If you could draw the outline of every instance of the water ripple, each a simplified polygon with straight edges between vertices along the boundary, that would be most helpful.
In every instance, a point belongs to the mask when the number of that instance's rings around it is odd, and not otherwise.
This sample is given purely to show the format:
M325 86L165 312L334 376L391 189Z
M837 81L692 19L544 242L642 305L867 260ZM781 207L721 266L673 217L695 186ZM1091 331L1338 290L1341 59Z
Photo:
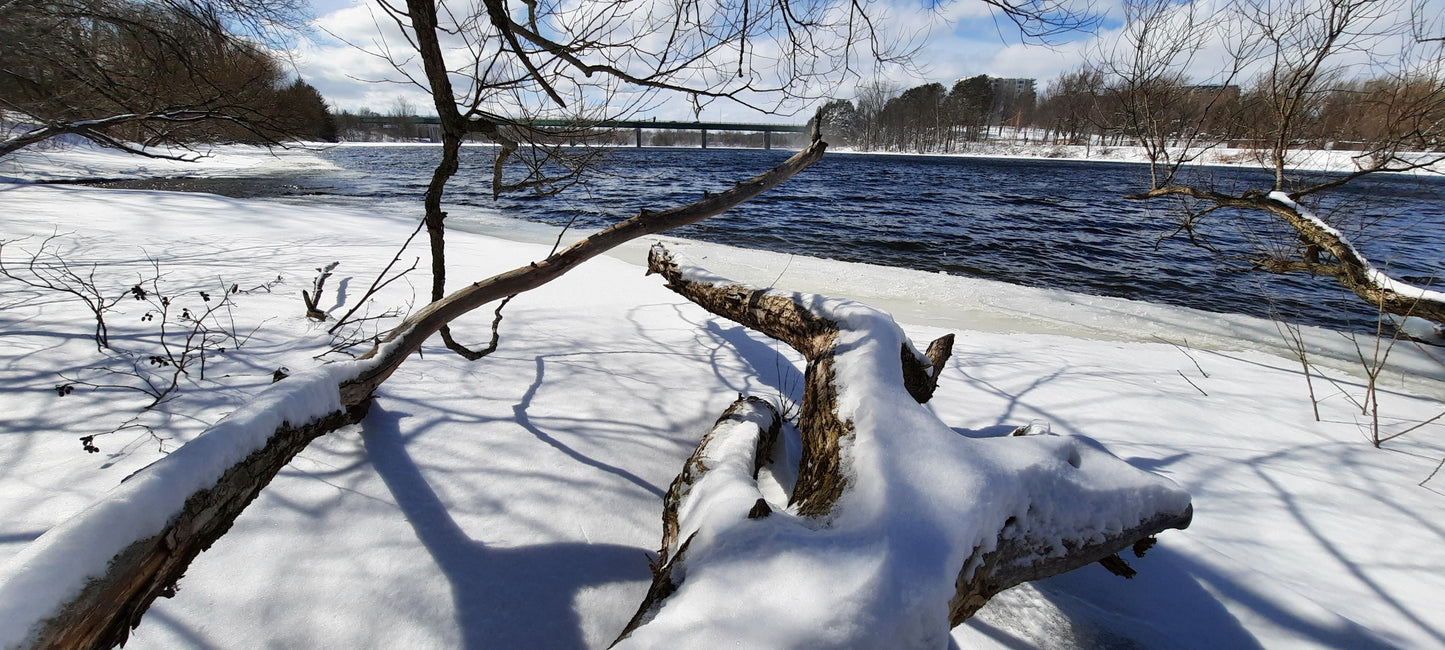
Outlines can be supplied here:
M1372 331L1376 313L1330 279L1239 272L1253 242L1278 238L1290 246L1293 234L1255 214L1219 215L1205 227L1210 243L1225 251L1217 256L1180 238L1164 239L1175 228L1165 204L1123 200L1147 183L1147 168L1124 164L899 156L830 155L793 180L723 216L675 231L680 236L753 248L988 278L1013 283L1267 317L1275 310L1294 320L1341 329ZM610 156L609 174L555 197L522 195L491 199L489 179L491 148L464 148L463 171L449 187L447 202L548 224L600 228L645 209L657 210L691 202L780 162L788 152L748 150L623 149ZM1367 255L1405 280L1423 284L1445 276L1445 180L1380 177L1356 182L1329 207L1364 214L1368 229L1346 231ZM212 192L236 196L274 196L322 200L419 200L439 151L433 148L338 147L324 154L353 173L298 178L196 179L150 182L147 187ZM1200 172L1227 187L1268 186L1268 179L1237 170L1207 169ZM467 219L466 210L453 210L452 220Z

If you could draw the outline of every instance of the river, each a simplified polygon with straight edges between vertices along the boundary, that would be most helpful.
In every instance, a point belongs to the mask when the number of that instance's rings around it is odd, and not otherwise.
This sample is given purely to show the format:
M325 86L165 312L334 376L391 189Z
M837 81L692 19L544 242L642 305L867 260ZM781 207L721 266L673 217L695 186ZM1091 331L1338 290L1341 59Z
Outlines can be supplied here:
M1121 197L1146 186L1147 168L1138 164L1040 160L850 154L829 154L819 163L778 188L719 217L671 232L677 236L745 247L960 275L1268 318L1277 314L1294 321L1344 330L1374 332L1377 313L1331 279L1250 271L1243 259L1257 243L1292 240L1280 225L1256 214L1211 215L1202 230L1217 253L1170 235L1178 225L1167 202L1130 201ZM459 228L497 213L515 219L594 230L644 209L657 210L700 199L704 191L718 192L781 161L789 152L721 149L619 149L611 154L601 174L556 196L515 195L492 200L489 177L492 148L464 148L463 172L448 186L449 221ZM325 174L108 183L113 186L213 192L224 195L416 210L440 149L426 146L341 146L321 153L345 171ZM1365 254L1396 277L1422 284L1445 276L1445 179L1382 175L1353 182L1326 207L1363 215L1360 229L1343 229ZM1268 178L1236 169L1207 168L1197 171L1225 188L1268 187Z

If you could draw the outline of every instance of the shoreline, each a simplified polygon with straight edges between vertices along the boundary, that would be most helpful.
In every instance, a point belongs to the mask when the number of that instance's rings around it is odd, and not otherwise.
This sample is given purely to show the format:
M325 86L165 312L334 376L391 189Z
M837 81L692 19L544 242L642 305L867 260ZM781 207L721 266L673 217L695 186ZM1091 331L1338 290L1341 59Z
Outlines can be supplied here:
M830 147L828 154L942 158L1049 161L1054 162L1148 165L1149 161L1140 145L1068 145L1003 142L969 143L982 151L923 152L860 150L845 146ZM1359 168L1350 161L1367 153L1348 150L1311 149L1298 151L1300 162L1291 167L1299 171L1323 173L1349 173ZM1262 172L1269 172L1258 160L1258 149L1215 148L1186 164L1186 168L1214 167L1233 169L1258 169ZM343 141L335 143L303 142L304 146L324 149L330 147L441 147L439 142L385 142ZM1395 175L1445 177L1445 162L1432 167L1405 171L1376 173ZM643 146L619 145L599 148L619 150L650 149L675 150L703 150L696 146ZM778 147L767 150L754 147L717 146L709 146L706 150L796 152L798 148ZM463 142L464 147L497 148L496 144L484 142ZM1426 155L1406 151L1403 155Z
M964 276L737 247L669 236L665 233L609 250L606 255L644 269L647 250L653 240L673 243L718 274L758 286L777 284L791 290L857 299L893 313L902 322L921 325L967 324L967 328L994 333L1050 334L1084 340L1138 342L1172 341L1214 350L1254 350L1289 359L1292 351L1274 321L1247 315L1218 312ZM306 147L278 151L253 147L220 147L196 169L198 178L339 169ZM511 218L489 209L458 206L450 228L501 240L551 246L564 231L561 227ZM71 171L81 176L101 169L113 171L122 180L152 177L186 163L140 159L118 152L81 148L70 156L64 151L50 151L50 165L81 163ZM1445 368L1407 344L1392 359L1402 374L1400 384L1445 401ZM1316 362L1335 370L1363 377L1351 335L1327 328L1305 326L1312 344L1318 348ZM41 185L78 186L94 180L63 176L31 182ZM275 204L297 204L351 211L357 206L319 201L279 201ZM561 239L564 246L588 236L590 230L572 229ZM1046 159L1087 164L1131 162L1118 160ZM916 154L844 151L840 154L912 156ZM933 157L999 157L970 153L926 155ZM382 146L440 146L426 143L394 143ZM369 142L329 146L377 146ZM42 173L61 175L47 168Z

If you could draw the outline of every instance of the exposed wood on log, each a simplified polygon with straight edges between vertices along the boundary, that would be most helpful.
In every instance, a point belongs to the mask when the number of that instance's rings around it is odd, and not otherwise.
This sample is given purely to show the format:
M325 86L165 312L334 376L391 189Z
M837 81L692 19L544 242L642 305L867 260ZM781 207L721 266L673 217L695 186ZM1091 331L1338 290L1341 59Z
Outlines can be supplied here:
M214 487L190 495L180 515L157 535L135 542L112 560L107 574L90 582L80 594L41 626L34 647L60 649L83 648L107 648L124 644L131 629L140 624L141 616L156 598L174 596L177 583L191 562L229 530L235 519L288 462L318 436L364 418L369 400L301 427L285 425L275 432L268 444L225 472Z
M815 359L809 361L804 376L804 393L801 401L798 423L802 445L802 451L797 479L789 503L801 515L807 517L821 517L830 513L846 487L848 476L842 472L841 448L844 441L853 436L853 422L840 419L837 409L837 390L835 384L834 351L831 347Z
M667 287L713 313L756 330L785 343L803 355L807 362L798 424L803 441L803 455L790 505L806 516L826 515L843 490L845 479L840 471L839 442L851 434L852 424L837 417L833 362L838 324L814 312L798 294L787 294L737 285L692 281L684 277L672 256L662 246L654 246L649 255L648 274L660 274L667 282ZM907 343L902 347L900 357L905 386L918 403L925 403L934 393L939 373L951 354L954 335L948 334L933 342L928 348L923 360Z
M904 386L918 403L926 403L932 396L936 389L939 375L951 356L955 335L950 332L930 343L921 359L910 346L904 346L901 351L901 359L904 376Z
M663 546L653 567L654 581L642 606L619 639L651 648L674 633L697 629L696 613L714 610L706 602L672 607L672 601L718 593L718 583L694 576L710 565L715 575L738 558L722 549L733 549L751 539L777 539L776 535L797 535L794 521L811 520L805 527L823 534L842 516L852 523L843 536L857 545L858 527L885 537L862 543L882 554L877 560L863 560L847 555L860 553L855 546L840 551L840 570L886 562L892 542L905 548L939 542L933 536L943 527L936 522L910 520L901 528L886 527L887 511L866 510L881 518L876 524L860 524L857 502L841 500L848 492L868 487L875 499L896 487L911 495L920 488L900 474L878 474L879 459L844 469L843 457L853 458L862 444L878 455L880 441L903 436L890 459L912 447L908 440L960 445L963 451L980 449L964 438L953 438L946 426L935 422L938 432L911 439L907 428L895 430L875 419L863 430L839 414L839 355L849 355L848 367L879 368L864 374L882 378L888 371L868 361L868 341L893 343L891 336L870 337L871 328L898 327L878 312L817 297L748 288L706 275L702 270L684 270L662 246L655 246L649 258L649 272L663 275L669 288L713 313L748 326L792 346L806 357L808 364L798 426L802 449L797 481L788 509L780 514L763 499L747 497L757 484L721 481L709 485L699 482L718 445L716 429L740 408L756 408L738 401L700 445L673 486L665 505ZM1027 497L1011 506L1017 514L998 520L998 527L963 533L965 540L992 539L989 543L964 542L955 552L959 563L938 578L953 584L954 594L947 604L947 625L956 625L974 614L990 597L1009 587L1104 560L1123 573L1133 572L1116 554L1123 549L1147 550L1153 535L1169 528L1186 528L1192 517L1192 506L1177 488L1161 488L1175 495L1146 507L1136 506L1139 493L1096 491L1080 483L1080 505L1094 499L1121 518L1078 528L1057 525L1055 508L1070 508L1073 497L1050 488L1025 487ZM1083 466L1082 447L1049 434L1007 438L1034 451L1025 453L1039 459L1030 471L1064 472L1059 481L1085 480L1080 468L1096 462L1112 484L1119 480L1108 472L1138 472L1105 452L1095 450ZM940 338L921 356L902 338L900 383L908 384L907 395L922 403L932 395L953 343L952 335ZM987 494L958 495L959 505L936 510L944 520L976 521L970 501L987 504ZM815 560L802 560L804 566L830 565L815 558L839 547L826 543L802 549L781 549L780 555L802 554ZM719 617L746 618L748 605L733 604ZM728 576L722 584L769 580L769 576ZM711 587L679 591L686 580L705 580ZM841 594L839 606L854 607L861 594ZM717 629L736 631L747 626L735 620L719 622ZM1034 498L1058 498L1051 508L1034 509ZM1047 426L1031 424L1014 433L1047 433ZM850 400L897 400L893 397L855 394ZM725 502L727 512L705 512L700 507ZM838 585L859 583L859 576L837 576ZM762 582L759 594L789 587ZM767 556L767 566L785 566L789 560ZM752 533L777 518L782 528ZM810 611L832 611L828 604L811 603ZM857 414L884 406L855 406ZM1040 486L1036 473L1023 485ZM762 462L760 453L754 451L753 468ZM879 488L872 481L895 480ZM704 496L705 490L722 490L714 496ZM738 517L760 523L737 524ZM723 557L721 568L709 560ZM765 438L760 426L752 435ZM686 534L688 540L679 547L678 539ZM680 522L680 512L693 512ZM862 581L872 585L877 576ZM836 345L846 336L847 346ZM731 429L726 436L742 435ZM735 458L725 465L737 467ZM912 622L914 613L902 615Z
M694 485L704 474L712 469L704 460L715 453L719 437L726 434L739 435L736 427L721 431L725 425L742 422L741 432L756 439L747 447L753 451L753 457L748 460L754 475L768 460L763 450L772 448L776 441L782 424L782 418L775 408L759 397L739 398L727 409L701 441L669 488L663 503L663 533L661 547L651 565L653 581L640 607L616 640L621 641L646 620L656 607L676 589L672 575L673 569L686 552L691 536L679 546L679 509ZM746 516L749 520L767 517L771 510L760 496ZM751 421L758 426L744 426Z
M790 503L806 516L825 515L842 492L844 479L840 473L839 441L851 434L852 424L838 419L836 411L836 392L833 386L833 347L838 331L837 324L820 316L801 303L796 296L740 286L693 282L684 277L670 254L661 246L654 246L649 255L648 274L660 274L667 282L667 287L713 313L752 328L787 344L805 357L804 392L800 407L798 424L803 441L803 453L798 477Z
M1128 579L1132 579L1138 572L1130 567L1117 553L1105 557L1098 561L1098 564L1113 574Z
M317 269L319 275L313 280L313 287L311 293L302 289L302 295L306 310L306 316L310 319L323 322L327 320L327 313L318 306L321 299L325 282L330 276L335 267L339 265L339 262L334 262L326 266Z
M957 592L949 606L951 624L956 626L971 617L993 596L1012 586L1066 572L1116 555L1120 551L1165 530L1187 528L1192 521L1192 506L1183 514L1163 514L1125 530L1109 535L1106 539L1087 545L1066 544L1066 554L1051 556L1049 540L1032 540L1025 537L1006 538L1001 535L998 547L992 552L978 553L965 564L956 582Z

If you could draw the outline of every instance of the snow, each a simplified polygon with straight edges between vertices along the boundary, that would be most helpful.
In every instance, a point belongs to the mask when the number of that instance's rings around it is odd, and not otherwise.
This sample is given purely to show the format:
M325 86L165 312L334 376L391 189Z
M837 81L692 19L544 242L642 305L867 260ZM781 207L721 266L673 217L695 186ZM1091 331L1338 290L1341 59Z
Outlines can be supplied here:
M738 393L796 399L802 380L797 358L779 344L712 317L641 275L641 243L512 301L502 326L502 348L481 362L465 362L434 343L397 370L364 422L318 439L272 482L223 539L193 564L174 599L156 602L127 647L606 647L640 604L650 579L646 553L658 547L662 494L702 435ZM1419 486L1445 454L1440 420L1374 449L1365 441L1370 420L1352 402L1365 394L1353 345L1335 333L1305 328L1322 420L1315 421L1299 360L1288 354L1273 323L1118 300L668 240L718 276L850 299L888 310L919 346L951 330L959 337L929 409L950 428L929 430L928 441L960 436L984 451L976 462L1010 462L1008 431L1037 419L1058 436L1037 436L1061 464L1076 450L1085 469L1107 460L1079 436L1095 439L1126 464L1168 478L1191 494L1196 515L1190 529L1165 533L1128 582L1094 566L1006 591L951 636L960 647L1445 647L1442 476ZM167 455L270 386L278 366L301 379L330 344L323 327L305 320L299 295L323 264L341 261L321 303L336 316L349 306L415 225L408 215L292 206L203 195L13 184L0 186L0 239L67 233L72 258L111 264L113 291L125 291L158 258L176 295L223 281L249 288L282 276L285 284L237 296L237 328L255 332L247 346L215 359L204 380L189 378L180 395L137 419L158 433L132 428L95 438L101 453L86 454L75 439L119 427L148 401L130 391L81 389L61 398L59 376L115 361L96 352L83 306L0 282L0 560L4 577L43 548L42 536L122 484L121 479ZM1445 371L1416 348L1396 346L1378 383L1382 432L1402 431L1441 413ZM512 268L544 255L548 247L453 231L449 236L454 283ZM884 574L897 557L864 547L817 567L818 576ZM153 331L134 303L121 302L112 318L113 336L130 343ZM429 284L420 271L389 287L384 304L417 304ZM796 588L799 611L852 586L817 578ZM1040 465L1003 494L1055 489L1049 467ZM485 340L489 311L456 324L464 341ZM877 446L853 454L854 468L877 467L896 452ZM931 471L917 478L968 495L975 484ZM804 645L822 645L862 619L812 631ZM942 551L923 545L901 550L915 567ZM918 502L896 516L899 521L952 504ZM902 604L905 584L878 592Z
M1053 144L1042 141L1041 134L1036 134L1029 143L1007 137L974 143L963 143L961 151L946 153L929 153L860 151L845 147L831 147L829 153L884 155L918 155L964 157L1036 159L1052 160L1149 164L1149 156L1145 147L1136 145L1075 145ZM1297 171L1347 173L1358 171L1362 163L1360 151L1320 149L1293 151L1289 163L1290 169ZM1254 149L1226 147L1213 147L1189 152L1193 157L1187 166L1261 167L1261 151ZM1385 172L1381 173L1430 174L1445 173L1445 164L1429 153L1403 153L1404 158L1412 158L1420 162L1435 161L1418 169L1402 172ZM1170 150L1172 158L1184 154L1184 150Z
M201 178L273 173L283 170L310 170L321 171L340 170L334 164L314 154L315 149L332 145L321 143L299 143L284 149L272 149L243 145L208 145L193 150L176 147L154 147L148 150L158 155L184 158L184 160L133 156L86 143L47 144L35 145L0 159L0 182L31 181L69 181L99 179L115 180L126 178L169 177Z
M180 513L189 495L215 485L225 471L261 447L282 423L305 424L342 409L336 387L343 381L355 377L357 362L324 366L294 375L268 388L206 430L202 435L133 475L81 513L56 525L10 558L0 575L6 578L0 585L0 648L24 644L27 631L49 617L84 588L89 579L100 577L111 558L133 543L159 534L168 522Z

